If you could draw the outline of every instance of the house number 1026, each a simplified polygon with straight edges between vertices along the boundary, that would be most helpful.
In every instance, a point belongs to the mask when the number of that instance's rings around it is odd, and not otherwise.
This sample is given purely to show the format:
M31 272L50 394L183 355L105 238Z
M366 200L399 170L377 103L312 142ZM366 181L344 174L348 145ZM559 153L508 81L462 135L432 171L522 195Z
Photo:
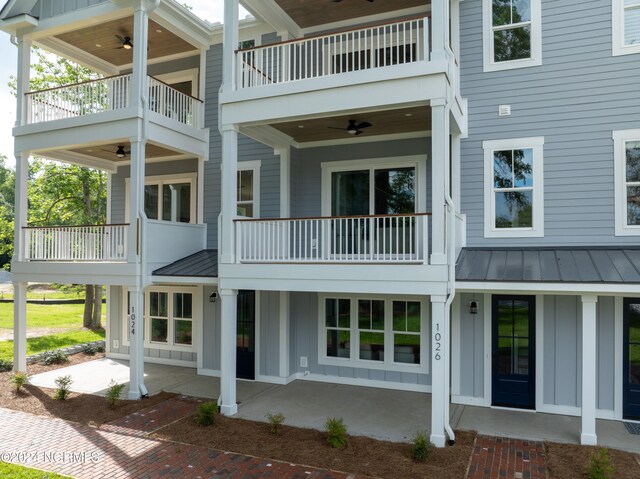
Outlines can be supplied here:
M436 324L436 332L434 336L434 349L435 353L434 356L435 360L441 360L441 347L442 347L441 343L442 337L440 331L439 333L440 328L440 324Z

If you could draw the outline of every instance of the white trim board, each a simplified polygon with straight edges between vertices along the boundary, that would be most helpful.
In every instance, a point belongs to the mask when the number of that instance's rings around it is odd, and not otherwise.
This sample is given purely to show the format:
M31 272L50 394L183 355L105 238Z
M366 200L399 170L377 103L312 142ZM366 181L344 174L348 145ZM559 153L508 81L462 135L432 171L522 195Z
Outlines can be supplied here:
M615 296L620 295L632 297L640 297L640 284L586 283L527 282L471 281L456 281L456 290L459 292L476 292L483 291L494 293L502 293L511 294L518 293L522 294L529 293L540 293L552 295L569 295L594 294L602 296Z
M146 363L173 366L177 366L191 368L197 368L197 361L185 361L169 359L146 356L144 356L144 362ZM130 360L130 354L117 353L113 352L107 354L106 357L112 359Z
M624 40L625 32L625 0L612 0L612 55L615 56L640 53L640 43L634 44L625 44Z
M640 236L640 225L629 225L627 215L627 197L626 193L627 189L626 162L626 142L640 142L640 129L633 129L631 130L625 130L613 131L612 136L614 143L614 178L615 200L615 236ZM638 182L628 182L637 187Z

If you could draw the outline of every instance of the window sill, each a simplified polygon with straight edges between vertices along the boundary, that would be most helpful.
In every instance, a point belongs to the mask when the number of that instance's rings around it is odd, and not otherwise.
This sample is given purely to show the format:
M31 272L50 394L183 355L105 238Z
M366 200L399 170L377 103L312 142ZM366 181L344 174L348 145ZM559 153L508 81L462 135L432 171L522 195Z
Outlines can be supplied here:
M414 364L388 363L381 361L344 358L318 357L318 365L325 366L349 367L357 369L381 370L385 371L424 374L428 374L428 369L426 365L422 364Z
M538 66L542 65L542 58L530 58L532 59L515 60L496 63L488 61L483 62L483 72L493 72L517 69Z

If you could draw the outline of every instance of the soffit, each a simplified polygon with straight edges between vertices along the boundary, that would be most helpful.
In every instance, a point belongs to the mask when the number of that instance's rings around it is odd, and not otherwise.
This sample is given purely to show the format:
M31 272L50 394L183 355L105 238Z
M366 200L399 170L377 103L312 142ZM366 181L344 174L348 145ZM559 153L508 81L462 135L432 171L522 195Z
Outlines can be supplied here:
M337 3L332 0L275 0L278 5L295 21L300 28L306 28L368 16L382 14L414 7L426 6L428 3L424 0L376 0L372 2L365 0L347 0Z
M130 143L126 142L118 142L102 145L97 145L69 150L69 151L109 161L118 162L130 161ZM156 159L166 157L174 157L181 154L177 152L148 142L145 149L145 157L148 159ZM121 144L127 153L124 158L117 158L116 151Z

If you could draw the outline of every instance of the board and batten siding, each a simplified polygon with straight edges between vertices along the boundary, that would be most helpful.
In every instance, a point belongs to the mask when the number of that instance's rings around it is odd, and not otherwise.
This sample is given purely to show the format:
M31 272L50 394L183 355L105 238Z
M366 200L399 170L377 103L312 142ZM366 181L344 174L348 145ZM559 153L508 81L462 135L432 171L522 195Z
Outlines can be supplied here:
M461 60L461 95L469 100L469 138L462 140L461 211L467 214L468 246L610 245L615 244L638 244L635 237L615 237L614 232L614 168L612 131L637 128L640 120L640 54L612 57L612 0L542 0L542 66L483 73L482 1L460 2ZM544 136L544 199L545 236L541 238L484 238L484 188L483 141ZM511 105L512 116L498 117L498 105Z
M39 0L31 10L30 15L41 20L42 20L95 5L108 2L111 0Z

